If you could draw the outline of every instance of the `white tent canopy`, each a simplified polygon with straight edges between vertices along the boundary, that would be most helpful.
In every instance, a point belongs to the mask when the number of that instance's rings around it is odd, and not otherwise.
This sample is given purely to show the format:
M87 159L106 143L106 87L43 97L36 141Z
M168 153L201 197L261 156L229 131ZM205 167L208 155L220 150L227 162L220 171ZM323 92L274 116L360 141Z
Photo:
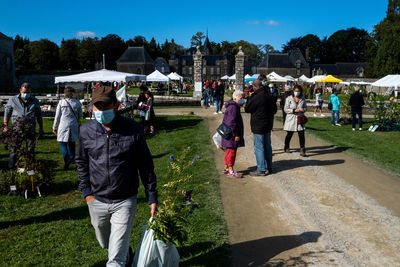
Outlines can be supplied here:
M73 82L73 83L96 82L118 82L141 81L146 81L146 75L142 75L120 72L109 70L103 69L96 71L83 73L72 75L55 77L55 84L62 83Z
M227 79L231 80L236 80L236 74L234 74Z
M146 77L146 81L151 82L169 82L171 79L163 74L157 70L154 71L154 72L150 74Z
M175 72L172 72L166 76L168 77L172 80L180 81L181 79L181 77L177 74Z
M258 78L260 74L254 74L250 77L253 78L258 79Z
M398 75L388 75L382 78L371 84L372 86L381 87L400 87L400 75L396 74Z
M287 75L283 77L289 81L294 81L295 80L292 76L288 75Z
M228 80L229 78L229 76L227 75L225 75L220 78L223 80Z
M303 75L298 78L298 80L305 82L306 82L310 79L308 77L303 74Z
M281 76L274 72L271 72L271 73L267 75L267 79L268 78L270 82L287 82L287 79Z
M252 76L248 74L246 74L244 78L246 78L244 79L252 78Z
M321 79L326 77L326 75L317 75L307 80L308 83L314 83Z

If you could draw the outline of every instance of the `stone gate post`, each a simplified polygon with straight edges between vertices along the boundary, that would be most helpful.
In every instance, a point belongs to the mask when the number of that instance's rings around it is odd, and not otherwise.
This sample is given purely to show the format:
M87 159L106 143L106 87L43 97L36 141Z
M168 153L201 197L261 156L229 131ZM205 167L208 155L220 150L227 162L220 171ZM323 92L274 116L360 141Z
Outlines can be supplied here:
M197 46L197 50L195 54L194 52L193 58L194 62L194 90L193 97L201 99L202 93L202 68L203 70L202 63L202 58L203 56L200 50L200 46Z
M242 48L240 45L239 50L239 51L235 57L235 72L236 76L235 87L236 90L240 90L243 91L244 89L244 66L245 56L242 50Z

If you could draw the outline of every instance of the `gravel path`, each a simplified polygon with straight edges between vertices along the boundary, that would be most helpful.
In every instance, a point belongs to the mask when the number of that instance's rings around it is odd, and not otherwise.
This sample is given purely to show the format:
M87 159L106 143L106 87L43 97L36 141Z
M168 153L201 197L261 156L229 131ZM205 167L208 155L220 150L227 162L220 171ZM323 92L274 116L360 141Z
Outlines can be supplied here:
M307 158L301 158L298 152L290 153L282 153L284 132L277 130L272 133L275 174L264 177L252 177L245 174L244 179L231 179L221 175L221 191L232 250L232 261L235 266L400 266L400 220L392 210L398 210L399 201L385 201L399 198L400 181L383 173L364 163L338 151L323 155L316 154ZM255 165L252 135L249 128L249 115L244 114L246 148L239 148L236 169L246 174ZM164 114L187 114L191 111L208 119L211 136L222 119L222 115L212 115L212 110L196 109L159 110ZM215 149L217 169L221 169L223 164L223 152ZM346 169L357 169L357 174L350 173L357 178L346 176ZM380 182L379 188L368 188L363 184L375 183ZM307 144L317 142L312 137L306 136ZM292 141L295 148L297 136L295 135Z

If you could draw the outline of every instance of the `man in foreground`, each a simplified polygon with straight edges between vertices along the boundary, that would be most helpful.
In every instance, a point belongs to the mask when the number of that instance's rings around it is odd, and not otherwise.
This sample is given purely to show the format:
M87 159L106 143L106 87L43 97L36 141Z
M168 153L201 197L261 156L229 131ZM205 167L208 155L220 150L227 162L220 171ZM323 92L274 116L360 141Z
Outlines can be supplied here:
M138 171L151 209L151 217L155 216L157 205L156 177L153 164L152 157L146 143L142 127L132 120L121 116L117 114L119 104L117 101L115 91L108 87L101 87L93 90L92 102L95 119L85 124L80 127L78 151L76 158L79 180L79 187L88 205L92 224L95 229L97 239L102 247L108 249L108 259L107 266L123 266L132 264L133 256L129 243L136 210L138 186L139 186Z
M271 131L273 127L273 117L277 110L276 104L270 94L262 87L262 82L259 80L255 80L253 84L254 92L250 96L246 104L245 109L246 113L251 113L250 125L254 138L254 146L257 165L257 170L249 173L252 176L264 176L272 173L272 156L271 135ZM267 169L269 173L265 173Z

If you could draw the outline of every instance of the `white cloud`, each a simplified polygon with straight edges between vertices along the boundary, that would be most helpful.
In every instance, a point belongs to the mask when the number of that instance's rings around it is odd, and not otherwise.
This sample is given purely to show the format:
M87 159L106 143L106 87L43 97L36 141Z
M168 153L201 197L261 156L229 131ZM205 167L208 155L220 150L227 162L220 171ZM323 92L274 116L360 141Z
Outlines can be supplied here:
M94 37L97 35L93 32L89 31L80 31L76 33L76 37Z
M275 26L279 25L279 22L274 20L270 20L265 22L266 25Z

